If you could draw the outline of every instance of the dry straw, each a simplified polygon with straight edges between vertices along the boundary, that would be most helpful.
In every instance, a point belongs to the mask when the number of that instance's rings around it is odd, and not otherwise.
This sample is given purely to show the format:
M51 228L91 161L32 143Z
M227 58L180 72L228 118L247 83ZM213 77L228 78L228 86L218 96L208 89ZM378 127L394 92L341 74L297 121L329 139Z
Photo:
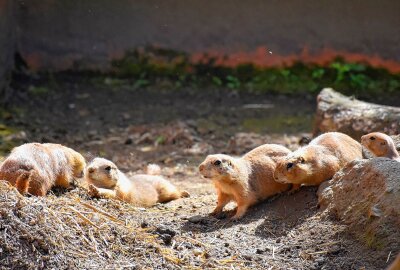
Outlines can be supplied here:
M152 213L140 211L132 205L113 200L93 200L89 198L86 191L81 188L62 193L57 192L44 197L26 197L22 196L6 182L0 180L0 269L27 269L173 269L202 269L206 264L208 268L231 269L235 265L234 269L242 268L240 262L209 260L204 256L197 257L187 253L173 249L183 241L196 243L196 239L190 239L186 236L179 235L174 238L175 243L171 246L166 246L155 232L155 228L141 228L140 223L144 215ZM208 248L200 243L205 253Z

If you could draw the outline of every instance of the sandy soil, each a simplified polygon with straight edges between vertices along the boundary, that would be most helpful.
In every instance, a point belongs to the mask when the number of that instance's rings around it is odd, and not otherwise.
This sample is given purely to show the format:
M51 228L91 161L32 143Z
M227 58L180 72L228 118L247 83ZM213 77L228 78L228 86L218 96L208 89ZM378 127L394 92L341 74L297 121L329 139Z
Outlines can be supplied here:
M131 90L127 87L111 87L86 80L78 80L72 76L58 83L59 90L45 96L23 95L13 102L20 108L20 113L6 120L26 133L22 139L26 141L46 141L62 143L80 150L88 159L99 155L111 159L128 175L143 171L147 163L156 163L162 167L162 174L177 185L191 193L191 197L147 209L137 209L129 213L124 213L117 209L107 208L114 215L130 219L139 228L149 228L157 237L157 242L182 261L178 263L167 259L157 249L150 247L145 252L151 260L127 255L136 268L177 269L181 268L222 269L382 269L387 265L387 256L361 245L359 241L346 231L346 226L319 213L316 202L316 187L303 188L293 195L282 195L251 208L243 219L237 222L231 222L227 219L218 219L208 216L216 204L216 196L211 182L201 178L197 170L197 164L209 153L224 153L239 155L262 143L281 143L293 149L310 137L315 101L307 98L291 98L275 96L260 96L209 89L202 91L162 91L163 87L144 90ZM105 268L113 266L113 258L104 260ZM91 200L97 204L106 207L105 200ZM20 84L21 91L28 88L27 84Z

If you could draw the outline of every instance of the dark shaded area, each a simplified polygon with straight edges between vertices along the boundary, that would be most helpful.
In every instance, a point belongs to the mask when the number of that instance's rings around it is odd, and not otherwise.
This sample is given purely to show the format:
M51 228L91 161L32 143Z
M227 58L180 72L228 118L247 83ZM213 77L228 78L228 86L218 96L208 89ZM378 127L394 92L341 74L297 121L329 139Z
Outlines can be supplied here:
M12 101L16 109L17 114L11 114L5 123L13 124L33 135L32 139L43 141L59 141L62 137L74 135L77 142L81 140L90 140L101 135L107 134L110 130L134 125L154 123L167 123L175 120L186 121L196 129L204 133L216 133L227 137L240 130L261 133L290 133L305 132L310 131L313 111L315 104L312 97L298 99L266 94L258 95L238 92L227 89L209 88L204 89L200 87L194 88L186 87L180 90L166 90L162 82L144 89L135 89L127 82L121 85L111 86L104 82L104 77L86 77L70 75L61 77L51 77L46 80L33 80L29 77L22 78L13 85L19 89L19 96Z

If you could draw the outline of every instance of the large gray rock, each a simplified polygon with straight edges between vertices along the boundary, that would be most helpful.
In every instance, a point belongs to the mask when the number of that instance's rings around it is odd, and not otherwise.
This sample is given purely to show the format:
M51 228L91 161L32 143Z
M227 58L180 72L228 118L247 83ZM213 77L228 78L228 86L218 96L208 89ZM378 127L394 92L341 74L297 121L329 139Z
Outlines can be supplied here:
M362 242L368 246L379 250L396 251L400 250L400 162L383 158L375 158L367 160L356 160L348 164L329 181L322 184L318 191L318 195L320 207L327 213L334 215L349 226L352 232L354 232Z

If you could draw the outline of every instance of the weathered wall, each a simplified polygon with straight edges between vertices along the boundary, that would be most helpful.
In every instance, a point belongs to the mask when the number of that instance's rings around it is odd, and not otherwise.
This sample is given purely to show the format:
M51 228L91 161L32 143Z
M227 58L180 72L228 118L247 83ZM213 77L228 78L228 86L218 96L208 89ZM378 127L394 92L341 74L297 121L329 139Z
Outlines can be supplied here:
M0 95L1 93L0 100L1 102L4 98L5 93L4 91L6 86L7 86L10 73L13 63L14 48L15 44L14 36L14 32L13 11L13 5L12 0L0 0Z
M194 0L190 1L178 0L85 0L19 0L18 14L19 30L19 50L33 68L66 68L76 66L88 66L103 67L112 58L121 56L126 50L148 45L152 45L190 52L194 59L199 59L205 51L214 56L229 55L224 61L228 64L250 61L260 65L277 65L298 60L324 62L339 54L350 60L366 60L375 65L382 65L400 73L400 0L356 0L352 1L342 0L331 1L311 0L207 0Z

